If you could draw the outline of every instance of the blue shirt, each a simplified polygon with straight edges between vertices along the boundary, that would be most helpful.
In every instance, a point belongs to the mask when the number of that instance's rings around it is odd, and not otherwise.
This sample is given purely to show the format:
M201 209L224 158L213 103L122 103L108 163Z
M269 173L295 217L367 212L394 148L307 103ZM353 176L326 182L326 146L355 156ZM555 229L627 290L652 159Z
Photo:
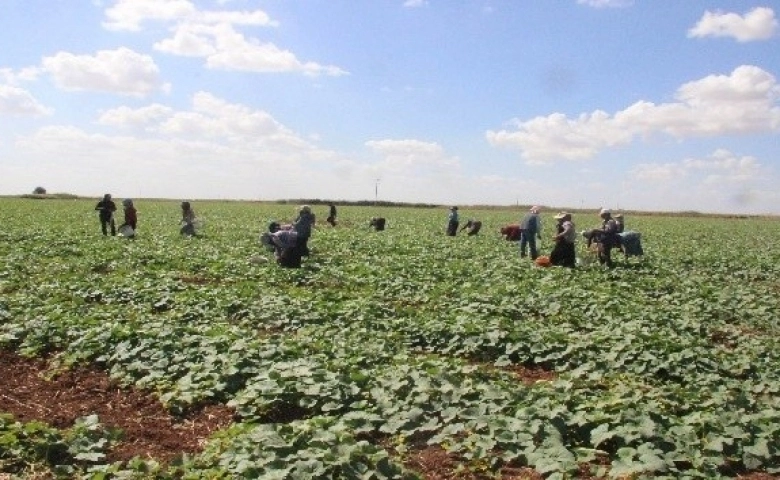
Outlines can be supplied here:
M534 213L527 213L520 223L520 229L524 231L527 236L533 236L538 234L540 230L541 225L540 224L539 215Z

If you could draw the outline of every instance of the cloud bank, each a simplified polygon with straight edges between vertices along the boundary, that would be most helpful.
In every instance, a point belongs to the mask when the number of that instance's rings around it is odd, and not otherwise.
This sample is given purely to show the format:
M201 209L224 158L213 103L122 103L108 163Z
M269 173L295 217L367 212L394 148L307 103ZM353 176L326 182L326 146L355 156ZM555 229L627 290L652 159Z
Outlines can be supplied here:
M675 94L676 102L660 104L641 101L613 114L599 110L572 118L560 113L526 120L514 119L509 122L515 128L487 131L486 138L492 146L520 150L522 158L531 163L545 163L563 160L582 160L592 158L604 149L628 144L638 139L659 135L680 139L724 135L745 135L780 131L780 89L774 76L756 66L744 65L735 69L728 75L713 75L682 85Z

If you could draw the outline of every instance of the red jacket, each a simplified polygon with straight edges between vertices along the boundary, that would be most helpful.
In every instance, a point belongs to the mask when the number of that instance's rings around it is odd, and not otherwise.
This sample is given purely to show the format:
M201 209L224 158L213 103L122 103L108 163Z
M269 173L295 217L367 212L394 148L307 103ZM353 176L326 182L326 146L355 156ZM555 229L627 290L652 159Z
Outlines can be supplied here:
M124 223L130 226L135 230L137 223L137 212L135 208L131 206L124 209Z
M505 236L507 241L518 241L520 238L521 230L519 225L514 224L512 225L508 225L501 228L500 231L501 235Z

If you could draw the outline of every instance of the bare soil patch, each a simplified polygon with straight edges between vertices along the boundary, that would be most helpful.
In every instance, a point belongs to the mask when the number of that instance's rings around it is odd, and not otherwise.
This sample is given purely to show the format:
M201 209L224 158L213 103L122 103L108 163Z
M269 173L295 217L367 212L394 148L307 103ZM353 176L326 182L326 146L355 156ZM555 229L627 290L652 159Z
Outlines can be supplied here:
M119 428L124 432L122 441L107 454L109 462L125 461L137 456L146 459L151 458L166 464L183 453L194 454L202 450L206 440L212 433L229 425L235 413L224 405L208 405L179 417L170 414L153 394L119 386L105 372L92 368L81 367L57 373L51 379L46 360L26 358L0 349L0 412L10 413L20 422L41 421L60 429L70 428L78 418L94 414L98 415L100 423L108 427Z
M399 458L405 467L420 474L426 480L493 480L497 479L506 480L542 480L543 476L531 468L523 467L516 468L508 467L502 468L499 475L486 471L482 473L466 468L464 461L453 454L446 451L440 446L434 445L414 449L403 455L398 454L392 447L385 446L392 456Z
M555 372L538 366L528 367L521 365L508 365L510 366L500 367L501 370L511 373L523 383L527 385L532 385L537 382L542 381L553 381L557 376Z

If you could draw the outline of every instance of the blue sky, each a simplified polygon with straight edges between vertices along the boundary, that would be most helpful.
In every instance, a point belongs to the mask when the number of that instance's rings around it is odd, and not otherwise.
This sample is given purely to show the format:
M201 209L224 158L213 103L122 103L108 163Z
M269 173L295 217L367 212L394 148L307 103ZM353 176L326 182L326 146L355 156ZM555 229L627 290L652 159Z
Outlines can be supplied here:
M653 0L0 0L0 194L27 193L42 185L49 191L98 196L109 191L116 197L275 199L288 198L367 199L448 204L539 204L561 207L780 214L780 31L777 2Z

